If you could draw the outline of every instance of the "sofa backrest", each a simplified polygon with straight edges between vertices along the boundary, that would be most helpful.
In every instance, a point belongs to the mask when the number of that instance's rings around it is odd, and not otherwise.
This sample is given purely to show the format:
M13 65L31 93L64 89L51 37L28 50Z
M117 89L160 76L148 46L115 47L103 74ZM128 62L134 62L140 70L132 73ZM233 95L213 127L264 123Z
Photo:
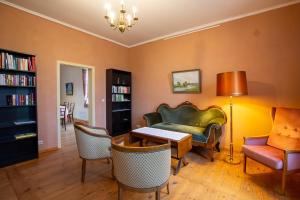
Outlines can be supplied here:
M284 150L287 149L299 149L300 147L300 109L284 108L273 108L273 125L272 130L267 142L268 145Z
M215 106L212 106L204 110L200 110L194 105L189 102L185 102L175 107L177 108L172 108L167 104L162 104L157 108L157 112L161 114L162 120L164 122L174 123L179 124L192 126L205 127L212 123L216 123L220 125L221 126L226 123L226 115L224 111L219 107Z

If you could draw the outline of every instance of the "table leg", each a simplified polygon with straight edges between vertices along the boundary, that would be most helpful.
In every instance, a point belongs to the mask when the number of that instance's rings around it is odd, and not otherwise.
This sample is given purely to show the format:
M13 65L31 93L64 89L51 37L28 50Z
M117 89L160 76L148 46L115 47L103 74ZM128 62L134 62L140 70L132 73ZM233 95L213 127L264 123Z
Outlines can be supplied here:
M183 158L180 158L178 161L177 167L176 168L174 172L174 175L177 175L178 174L181 167L181 163L183 162Z
M183 165L186 166L190 163L187 161L186 160L184 156L183 158L182 162L183 160Z

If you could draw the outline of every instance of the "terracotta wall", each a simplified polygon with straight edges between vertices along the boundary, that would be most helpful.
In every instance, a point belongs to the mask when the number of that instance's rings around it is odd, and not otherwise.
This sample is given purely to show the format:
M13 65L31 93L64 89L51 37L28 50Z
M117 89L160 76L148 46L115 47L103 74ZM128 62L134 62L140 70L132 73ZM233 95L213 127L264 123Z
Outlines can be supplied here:
M222 106L228 114L228 98L215 96L216 73L235 70L246 70L248 76L249 96L234 98L234 128L236 145L240 146L242 142L242 136L265 134L270 130L272 123L270 115L270 106L277 106L300 107L300 88L299 84L300 60L300 4L249 17L224 24L219 27L168 40L163 40L129 49L117 45L26 13L4 5L0 3L0 48L30 53L37 55L38 75L38 114L40 139L44 140L44 145L40 146L40 150L56 146L57 139L56 132L56 70L57 60L60 60L94 66L96 70L96 125L105 126L105 103L100 100L105 97L105 68L113 67L133 71L133 126L144 123L142 116L145 113L154 111L159 104L165 102L173 106L188 100L195 104L200 108L205 108L210 105L215 104ZM173 94L171 90L171 71L199 68L202 72L202 92L198 94ZM226 131L223 144L228 143L228 132ZM224 129L229 130L227 125Z
M37 68L38 94L37 98L38 102L39 138L44 141L44 145L40 145L40 150L55 147L57 143L56 127L57 127L56 113L57 89L56 81L57 79L56 74L57 60L65 61L93 66L95 67L96 87L96 124L100 126L105 126L105 103L100 100L105 97L105 69L111 67L127 69L128 63L128 49L86 34L49 21L2 4L0 4L0 48L8 49L37 55Z
M216 74L221 72L237 70L246 70L248 78L249 96L234 98L234 137L236 145L240 147L243 136L266 134L270 131L272 123L270 112L270 107L275 106L300 107L300 86L299 82L300 66L300 4L295 5L238 20L223 24L219 27L168 40L163 40L129 49L129 65L133 72L133 126L144 123L142 117L143 113L152 112L161 103L167 103L174 106L184 101L190 101L200 108L215 104L223 107L229 115L228 98L224 97L216 97ZM194 68L202 69L202 92L198 94L173 94L171 90L171 71L191 69ZM228 130L224 139L228 145ZM227 123L226 130L230 127Z

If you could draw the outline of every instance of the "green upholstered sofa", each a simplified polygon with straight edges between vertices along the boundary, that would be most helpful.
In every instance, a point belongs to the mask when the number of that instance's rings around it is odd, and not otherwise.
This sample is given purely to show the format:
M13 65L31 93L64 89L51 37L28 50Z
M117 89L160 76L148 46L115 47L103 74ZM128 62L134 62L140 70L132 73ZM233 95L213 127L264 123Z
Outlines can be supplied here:
M172 109L168 104L162 104L158 106L156 112L149 113L144 115L144 119L145 119L148 127L168 130L188 133L192 134L193 146L200 146L208 148L210 151L210 157L213 162L213 154L215 146L219 152L219 139L222 133L222 127L226 122L227 120L225 112L218 106L211 106L204 110L199 110L196 106L189 102L185 102Z

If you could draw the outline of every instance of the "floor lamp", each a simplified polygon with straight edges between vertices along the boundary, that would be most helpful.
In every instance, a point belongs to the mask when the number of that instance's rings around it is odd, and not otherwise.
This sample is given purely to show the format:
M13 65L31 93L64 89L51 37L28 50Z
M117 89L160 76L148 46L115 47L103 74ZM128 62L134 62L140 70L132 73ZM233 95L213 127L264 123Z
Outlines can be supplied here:
M229 72L221 73L217 74L217 96L230 96L230 153L225 159L225 161L231 164L239 164L241 160L234 158L233 153L233 116L232 112L233 108L232 97L235 96L239 96L246 95L248 94L247 85L246 72L244 71L237 71L233 72Z

